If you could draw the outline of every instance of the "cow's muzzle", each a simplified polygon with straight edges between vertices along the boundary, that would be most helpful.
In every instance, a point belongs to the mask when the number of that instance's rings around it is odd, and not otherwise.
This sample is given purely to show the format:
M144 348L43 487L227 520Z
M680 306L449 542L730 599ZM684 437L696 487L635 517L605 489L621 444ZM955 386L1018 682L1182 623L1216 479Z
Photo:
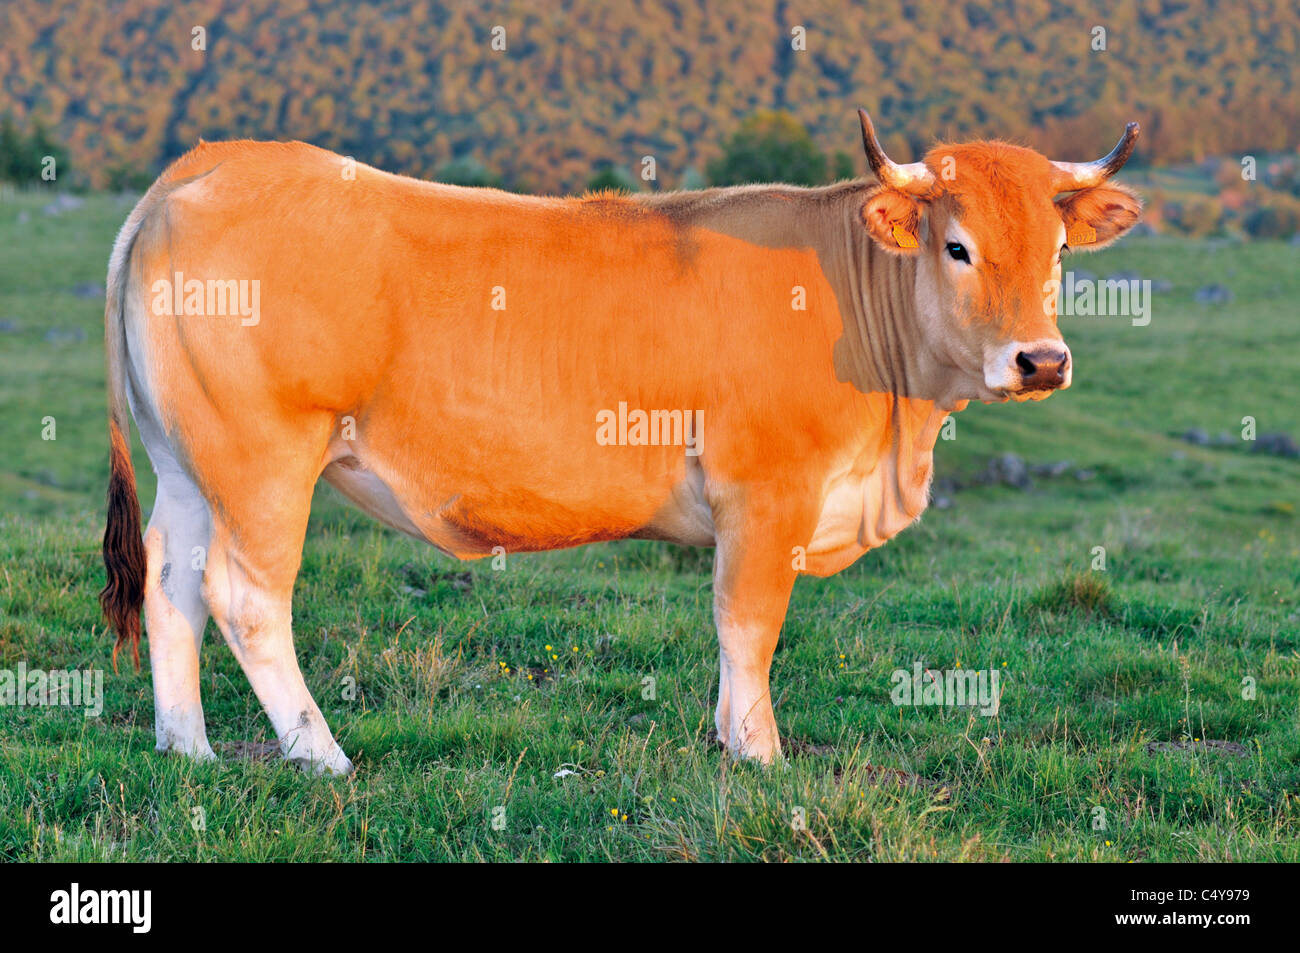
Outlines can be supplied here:
M1053 390L1066 386L1069 380L1070 354L1068 350L1062 345L1035 348L1031 350L1021 350L1016 353L1014 360L1019 376L1021 391Z
M1015 400L1040 400L1056 390L1069 388L1072 377L1072 363L1069 349L1060 338L1045 338L1011 341L986 354L983 394L979 398L988 401Z

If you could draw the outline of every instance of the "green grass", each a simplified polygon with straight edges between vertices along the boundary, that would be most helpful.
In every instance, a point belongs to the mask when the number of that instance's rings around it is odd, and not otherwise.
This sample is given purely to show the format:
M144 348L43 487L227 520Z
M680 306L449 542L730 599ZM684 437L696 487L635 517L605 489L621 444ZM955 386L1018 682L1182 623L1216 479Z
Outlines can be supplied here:
M1127 269L1174 282L1143 329L1121 318L1066 318L1077 369L1074 388L1041 404L970 408L937 451L939 478L963 483L953 502L834 579L799 582L773 669L777 717L793 756L775 769L729 764L708 737L717 678L706 555L640 542L510 559L506 570L454 563L371 522L321 491L296 593L297 644L306 679L358 771L352 779L315 779L280 764L229 758L205 766L154 754L149 670L106 675L103 717L62 709L0 708L0 859L267 860L601 859L1300 860L1300 592L1300 461L1249 453L1247 443L1200 448L1175 437L1190 426L1239 435L1246 415L1263 431L1300 432L1300 250L1275 243L1228 247L1144 238L1074 263L1101 275ZM109 246L130 202L93 195L82 209L46 218L36 197L20 195L0 203L0 318L19 327L0 336L0 667L106 668L111 644L97 610L102 494L106 479L101 300L70 295L77 283L101 281ZM998 669L1005 690L999 715L890 704L890 674L919 660L929 667ZM213 742L266 740L269 727L239 667L210 625L201 678ZM1068 460L1094 477L1039 477L1027 492L975 481L992 454L1018 452L1032 464ZM1147 752L1148 741L1238 741L1246 756L1200 750ZM948 791L879 784L871 766L899 769L944 783ZM1236 297L1224 307L1193 303L1197 285L1225 283ZM153 480L137 441L142 500L150 506ZM44 417L55 418L58 439L42 440ZM1105 547L1106 572L1091 569L1096 546ZM790 823L797 807L807 816L805 832ZM1247 675L1258 693L1241 697Z

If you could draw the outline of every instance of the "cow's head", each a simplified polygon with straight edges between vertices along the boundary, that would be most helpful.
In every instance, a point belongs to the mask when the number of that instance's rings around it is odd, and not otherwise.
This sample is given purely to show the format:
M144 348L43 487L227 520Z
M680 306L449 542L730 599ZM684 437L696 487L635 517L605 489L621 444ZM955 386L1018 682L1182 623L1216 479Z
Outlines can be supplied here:
M1058 330L1053 284L1061 280L1061 257L1065 250L1093 250L1109 244L1136 224L1142 205L1132 190L1105 182L1127 161L1137 139L1138 125L1132 122L1111 154L1090 163L1054 162L1031 150L997 141L938 145L920 162L903 165L892 162L882 151L867 113L859 109L867 160L881 184L868 194L861 214L872 239L890 252L915 258L918 313L927 350L938 373L956 376L945 389L964 400L1040 399L1071 384L1071 355Z

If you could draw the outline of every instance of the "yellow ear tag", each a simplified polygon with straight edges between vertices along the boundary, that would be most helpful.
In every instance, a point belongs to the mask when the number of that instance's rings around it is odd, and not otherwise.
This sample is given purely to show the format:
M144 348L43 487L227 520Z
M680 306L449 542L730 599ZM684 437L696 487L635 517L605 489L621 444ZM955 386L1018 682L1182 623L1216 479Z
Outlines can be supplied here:
M1085 222L1077 221L1067 231L1066 243L1072 246L1095 243L1097 239L1097 231Z
M914 249L918 247L918 243L915 235L905 229L900 225L894 224L892 232L894 237L899 247L907 249Z

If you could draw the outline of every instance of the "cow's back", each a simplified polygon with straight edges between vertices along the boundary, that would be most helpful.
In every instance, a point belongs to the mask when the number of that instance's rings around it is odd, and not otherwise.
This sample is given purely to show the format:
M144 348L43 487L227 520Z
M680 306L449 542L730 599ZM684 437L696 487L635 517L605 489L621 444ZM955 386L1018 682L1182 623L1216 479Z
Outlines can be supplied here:
M258 321L210 316L151 322L153 351L183 359L162 362L156 386L173 409L201 402L213 424L290 427L297 416L326 414L356 424L349 443L333 442L330 455L350 451L356 462L402 488L403 504L418 519L453 521L473 538L531 549L626 535L651 522L694 463L681 445L608 446L597 440L598 414L620 409L700 412L703 466L715 480L744 481L833 450L849 419L862 414L851 388L835 380L829 357L840 329L833 296L811 251L767 248L683 224L627 197L553 199L427 183L388 174L302 143L204 143L168 170L167 180L195 179L171 192L153 219L140 253L146 283L175 276L256 281L260 289ZM809 297L805 312L790 306L796 286Z

